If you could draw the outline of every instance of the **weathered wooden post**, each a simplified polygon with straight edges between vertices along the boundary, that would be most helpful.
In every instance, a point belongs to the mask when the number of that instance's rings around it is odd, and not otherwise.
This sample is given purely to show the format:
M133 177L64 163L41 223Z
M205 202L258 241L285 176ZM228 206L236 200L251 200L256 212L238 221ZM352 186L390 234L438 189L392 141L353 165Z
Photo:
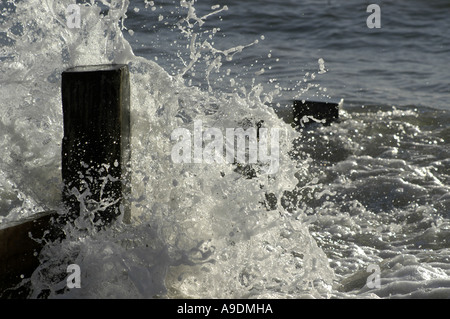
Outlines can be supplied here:
M56 228L56 222L58 215L55 211L43 212L17 222L10 222L0 229L0 298L27 298L26 286L16 292L13 288L25 278L29 278L39 264L38 255L44 245L46 240L53 240L60 235L59 229Z
M64 124L64 136L62 144L62 176L64 185L63 196L63 201L70 210L68 221L73 220L83 213L92 214L93 221L97 226L102 227L109 224L122 214L124 222L130 222L130 208L129 204L130 184L130 100L129 71L127 65L97 65L93 66L81 66L69 69L62 73L62 97Z
M338 120L339 116L339 104L330 102L322 102L302 100L294 100L294 106L293 104L294 112L294 122L297 126L301 126L310 123L315 122L311 120L309 122L303 123L302 119L305 116L310 116L317 120L324 121L324 125L328 125L333 122Z
M64 184L63 200L70 211L69 216L62 216L54 211L39 213L17 222L4 225L0 228L0 298L27 298L27 288L23 286L18 291L14 288L24 278L28 278L39 264L38 255L47 240L54 240L62 237L61 223L74 220L81 214L91 214L94 222L99 229L109 224L123 213L123 222L130 222L131 214L129 203L130 187L130 96L129 73L127 65L97 65L76 67L66 70L62 75L62 96L64 124L64 136L62 144L62 176Z

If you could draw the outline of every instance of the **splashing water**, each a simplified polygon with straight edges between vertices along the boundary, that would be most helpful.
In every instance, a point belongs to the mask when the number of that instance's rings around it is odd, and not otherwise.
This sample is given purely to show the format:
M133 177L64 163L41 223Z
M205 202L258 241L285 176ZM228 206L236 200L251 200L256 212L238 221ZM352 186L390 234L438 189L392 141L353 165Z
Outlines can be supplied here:
M3 222L19 219L31 213L47 209L57 209L64 214L59 202L61 185L59 164L62 133L62 119L60 89L60 73L70 66L115 63L129 63L131 75L132 149L132 225L119 224L106 231L97 232L93 227L86 232L69 225L65 228L66 239L46 245L40 256L41 263L31 277L32 297L65 298L214 297L319 296L330 289L334 275L323 252L311 236L300 212L289 212L279 203L284 191L294 188L297 182L293 174L297 165L288 155L295 133L265 104L271 93L262 96L262 89L257 85L239 94L214 91L210 83L210 74L221 67L222 59L230 60L249 45L241 45L225 50L215 49L209 41L198 42L196 30L209 17L228 8L215 7L211 13L198 18L192 1L181 1L180 6L188 13L176 24L189 41L189 61L184 61L185 67L175 76L170 75L156 63L134 55L130 46L122 35L129 1L93 1L79 5L82 21L80 29L66 26L66 9L70 1L32 1L7 3L2 12L1 86L3 151L1 157L2 197L11 197L9 214L3 218ZM202 119L204 127L232 128L241 126L244 120L263 120L265 126L280 128L283 133L280 139L280 169L276 175L257 175L250 178L237 170L235 164L174 164L170 157L172 131L180 126L191 129L194 119ZM200 60L204 61L207 91L185 84L184 77ZM66 286L66 266L74 263L80 265L82 289L69 290ZM265 205L267 193L273 195L276 203L270 209Z

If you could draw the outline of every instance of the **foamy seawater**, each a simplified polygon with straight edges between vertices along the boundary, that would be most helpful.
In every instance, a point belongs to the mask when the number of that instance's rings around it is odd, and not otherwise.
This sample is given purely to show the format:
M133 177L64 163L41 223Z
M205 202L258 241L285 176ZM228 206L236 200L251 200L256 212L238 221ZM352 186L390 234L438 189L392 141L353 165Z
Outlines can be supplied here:
M365 6L330 2L325 6L287 1L274 4L230 1L227 5L213 3L138 1L81 3L81 28L68 28L66 10L71 1L34 1L2 3L0 35L0 70L2 153L0 157L0 222L2 226L40 211L52 209L65 213L60 204L62 118L60 84L61 72L71 66L121 62L130 66L132 131L132 224L120 224L100 233L86 223L81 230L67 225L65 241L47 244L40 256L41 264L26 282L32 285L31 298L450 298L450 146L450 117L444 84L448 77L448 36L442 34L440 43L417 44L411 32L426 39L437 31L426 21L434 19L437 30L448 22L443 17L449 6L436 0L420 18L421 32L406 21L400 26L391 23L393 4L382 6L383 24L377 35L367 33ZM252 165L252 173L230 163L175 163L171 156L173 131L180 128L193 132L195 120L201 120L204 128L227 129L254 125L262 120L264 128L279 130L279 162L275 174L265 174L261 164ZM339 122L328 126L314 125L299 131L291 127L292 98L343 101ZM80 265L82 289L70 289L66 286L67 264ZM418 17L413 8L398 5L405 17ZM403 50L395 40L402 39L410 54L397 56ZM417 1L416 10L422 10L423 2ZM426 57L428 67L417 63ZM364 49L361 39L373 46ZM348 36L355 29L357 37Z

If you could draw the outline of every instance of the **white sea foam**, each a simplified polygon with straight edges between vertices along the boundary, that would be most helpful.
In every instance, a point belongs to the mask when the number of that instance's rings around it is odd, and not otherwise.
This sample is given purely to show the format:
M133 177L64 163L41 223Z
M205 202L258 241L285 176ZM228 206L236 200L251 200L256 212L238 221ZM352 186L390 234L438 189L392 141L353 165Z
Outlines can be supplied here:
M274 194L279 201L284 190L295 187L296 181L292 173L295 166L287 154L292 137L288 134L291 129L276 116L273 110L262 103L258 92L251 90L245 96L214 94L185 86L181 77L172 77L155 63L133 55L130 46L122 37L120 19L124 18L128 2L101 2L109 8L108 15L102 15L100 6L94 5L81 5L82 29L67 29L64 23L64 9L69 2L53 1L42 7L39 1L16 4L15 13L8 16L12 24L20 23L24 33L10 48L11 55L3 70L2 93L9 101L2 108L14 108L2 122L6 131L11 126L7 139L20 139L21 144L6 140L2 171L16 190L25 193L26 200L38 200L44 204L32 210L57 206L59 186L58 165L62 123L59 84L59 73L69 66L105 63L129 63L131 74L132 138L132 220L131 226L122 225L101 233L89 228L83 231L68 226L64 242L47 245L41 254L42 262L31 278L34 290L32 296L67 297L245 297L275 291L289 294L314 293L313 280L329 285L333 277L326 258L301 222L292 218L279 203L276 210L267 210L263 203L267 194ZM251 179L236 170L236 166L228 163L214 165L204 164L180 165L170 160L171 134L174 128L191 124L194 119L201 119L210 126L237 127L244 121L264 120L264 125L284 129L285 134L280 139L280 164L284 167L274 176L259 175ZM65 269L67 262L80 265L82 276L82 289L67 290L60 296L65 284ZM183 2L188 10L187 20L204 21L209 15L198 18L190 4ZM26 151L30 152L28 167L13 162L15 154L22 158ZM230 56L242 51L245 47L215 52L209 44L212 54ZM17 214L13 211L4 219L17 219L27 206L23 202ZM45 191L36 182L43 178L54 187ZM195 33L190 33L192 49L196 50ZM7 93L18 85L22 88L20 94ZM202 53L193 51L193 61Z

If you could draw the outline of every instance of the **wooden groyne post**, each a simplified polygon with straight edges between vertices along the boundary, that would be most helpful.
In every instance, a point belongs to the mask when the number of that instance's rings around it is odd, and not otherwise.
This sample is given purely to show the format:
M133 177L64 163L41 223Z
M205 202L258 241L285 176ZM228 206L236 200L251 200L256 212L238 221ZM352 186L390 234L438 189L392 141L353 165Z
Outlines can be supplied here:
M302 100L294 100L293 104L294 112L294 122L296 126L301 127L315 122L311 119L305 123L302 121L304 116L312 117L316 120L324 121L323 122L324 125L329 125L339 119L339 103Z
M122 213L124 222L130 221L130 210L128 197L130 192L130 173L129 169L130 157L130 97L129 74L128 65L97 65L95 66L82 66L69 69L62 73L62 97L64 124L64 136L62 146L62 175L64 186L63 201L71 211L70 219L76 218L82 212L90 211L93 215L93 221L100 226L108 225L118 216Z
M23 278L29 278L34 270L39 264L38 254L47 240L53 240L58 233L58 230L54 228L58 215L56 211L42 212L18 222L9 223L4 227L0 229L0 298L15 297L26 297L25 291L12 291L14 286L20 283ZM11 291L7 291L8 287Z
M27 292L22 286L22 291L16 291L14 287L25 278L29 278L39 264L38 255L47 240L54 240L62 236L61 228L64 223L74 221L80 214L91 213L93 222L100 228L110 225L121 213L125 222L129 222L131 217L129 198L130 194L130 94L129 71L127 65L95 65L70 68L62 73L62 100L64 127L64 135L62 143L62 177L64 185L62 199L69 212L65 217L55 211L39 213L26 219L0 226L0 298L26 298Z

